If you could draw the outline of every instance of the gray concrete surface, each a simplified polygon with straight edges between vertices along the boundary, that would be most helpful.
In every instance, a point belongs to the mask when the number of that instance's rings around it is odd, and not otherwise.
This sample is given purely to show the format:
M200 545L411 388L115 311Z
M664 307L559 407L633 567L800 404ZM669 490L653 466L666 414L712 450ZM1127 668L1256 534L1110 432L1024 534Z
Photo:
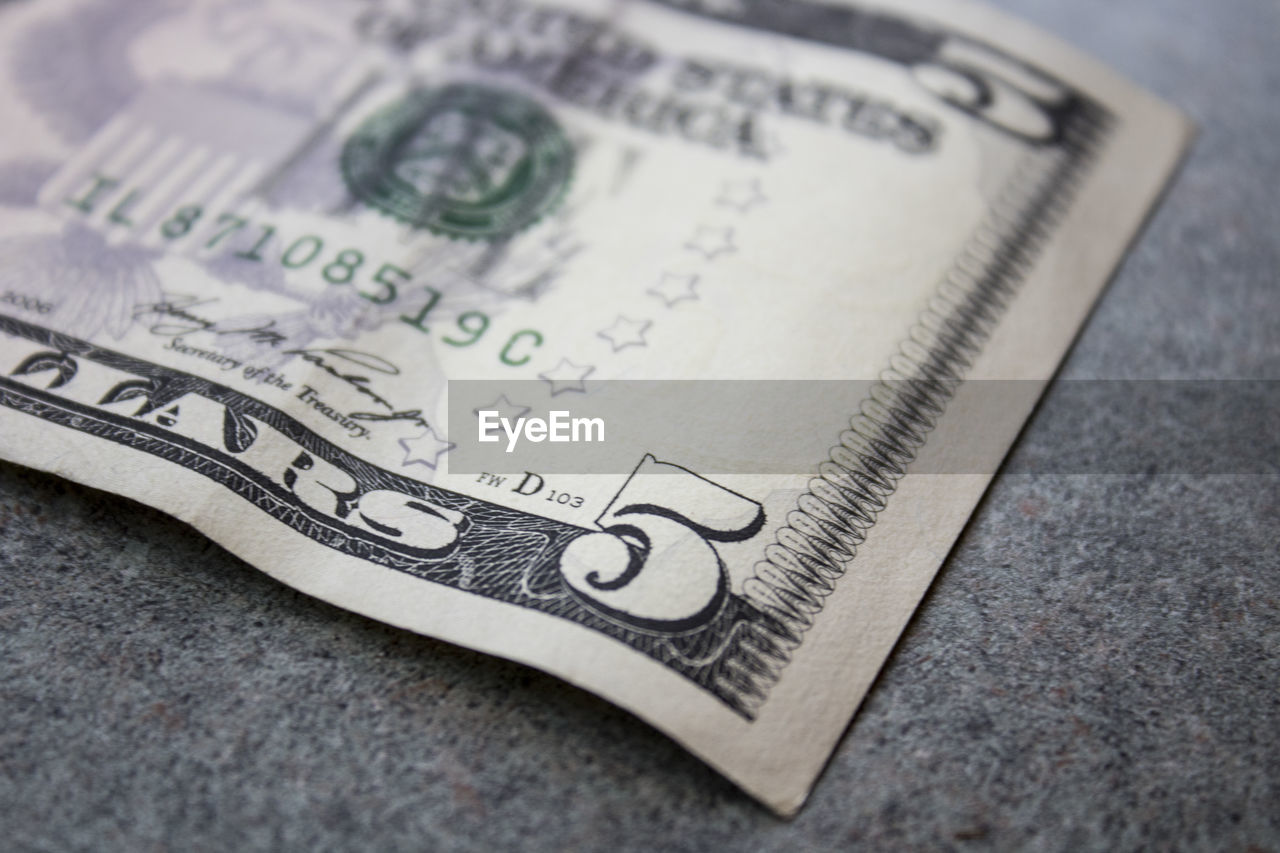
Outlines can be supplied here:
M1208 476L1169 469L1141 475L1038 475L1026 463L1080 437L1051 392L956 549L799 818L780 822L657 732L596 698L534 671L381 626L285 589L161 513L5 464L0 473L0 846L20 850L820 850L825 849L1280 850L1280 524L1280 478L1273 474ZM1280 5L1269 0L1002 0L1002 4L1079 45L1188 110L1204 131L1188 166L1083 333L1063 373L1070 377L1280 378L1280 59Z

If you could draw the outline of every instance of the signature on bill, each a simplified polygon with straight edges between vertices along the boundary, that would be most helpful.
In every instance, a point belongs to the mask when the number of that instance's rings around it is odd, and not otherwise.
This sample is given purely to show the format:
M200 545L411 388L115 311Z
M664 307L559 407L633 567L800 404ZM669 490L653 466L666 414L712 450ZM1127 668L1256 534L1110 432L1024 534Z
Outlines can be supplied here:
M352 388L372 403L376 411L351 411L347 416L352 419L373 422L406 422L422 428L430 428L420 409L401 409L372 387L377 375L398 376L402 372L397 365L378 355L349 348L308 348L278 349L289 342L287 336L275 328L275 320L248 326L225 326L220 322L201 315L195 309L217 303L218 299L202 299L193 295L165 293L162 301L138 305L132 315L137 320L150 319L149 333L157 336L174 337L203 333L225 337L244 336L254 343L277 349L282 355L295 356Z

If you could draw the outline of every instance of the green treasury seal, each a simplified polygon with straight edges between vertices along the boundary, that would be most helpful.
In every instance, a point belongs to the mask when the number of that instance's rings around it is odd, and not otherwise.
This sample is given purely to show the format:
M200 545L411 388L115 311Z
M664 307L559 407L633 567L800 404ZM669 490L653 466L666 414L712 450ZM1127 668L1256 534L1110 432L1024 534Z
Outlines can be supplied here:
M529 98L509 90L473 84L455 84L439 89L414 90L370 116L346 143L341 156L342 172L354 197L407 223L446 236L491 240L505 238L525 228L552 210L564 195L573 171L573 148L549 112Z

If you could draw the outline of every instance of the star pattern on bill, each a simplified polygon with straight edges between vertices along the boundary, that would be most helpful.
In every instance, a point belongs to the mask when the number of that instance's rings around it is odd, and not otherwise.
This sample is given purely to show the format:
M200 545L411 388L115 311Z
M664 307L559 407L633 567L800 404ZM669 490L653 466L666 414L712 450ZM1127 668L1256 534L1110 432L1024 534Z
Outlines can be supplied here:
M584 366L575 364L567 358L562 358L560 362L553 368L537 375L551 386L551 397L569 391L581 393L585 393L584 379L596 369L591 365Z
M667 307L671 308L681 301L699 299L696 289L700 277L695 274L686 274L667 272L663 272L657 284L645 292L662 300Z
M723 183L720 193L715 200L718 205L730 207L743 213L758 205L766 203L768 199L761 190L759 179L754 179L743 181L730 181Z
M643 347L648 345L644 335L652 325L652 320L635 320L619 315L611 326L598 332L598 336L607 341L616 352L631 346Z
M497 411L499 418L505 418L513 423L519 418L527 414L531 411L530 407L517 405L512 402L503 394L491 403L477 407L473 412L478 419L480 411Z
M720 255L736 252L737 249L733 242L733 227L724 227L699 226L693 237L685 244L686 248L699 253L708 260L713 259Z
M405 456L402 465L422 464L433 470L437 468L441 456L453 449L457 445L438 436L433 428L429 427L417 437L401 438L398 443L405 452Z

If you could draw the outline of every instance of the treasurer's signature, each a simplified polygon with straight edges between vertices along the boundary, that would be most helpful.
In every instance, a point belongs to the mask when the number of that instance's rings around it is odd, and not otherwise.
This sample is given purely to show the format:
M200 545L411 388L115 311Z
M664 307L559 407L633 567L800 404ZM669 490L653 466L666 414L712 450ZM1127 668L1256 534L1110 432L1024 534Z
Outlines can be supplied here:
M245 335L253 342L278 347L287 341L286 336L274 328L275 320L253 326L238 328L227 328L214 321L194 313L191 309L217 302L216 298L202 300L197 297L177 294L166 294L166 299L158 302L141 304L135 307L133 318L157 317L149 328L150 333L157 336L174 337L204 332L222 336Z
M356 350L343 348L323 349L300 349L282 350L283 354L296 355L308 363L352 387L387 412L351 412L347 416L355 420L378 421L408 421L424 428L429 426L419 410L399 410L390 402L371 388L371 377L348 371L355 367L369 372L396 377L401 371L395 364L380 356Z
M404 421L426 429L430 427L419 409L399 409L373 387L375 376L367 375L397 376L401 374L400 368L392 362L378 355L349 348L296 348L279 350L282 355L294 355L354 389L384 411L352 412L347 415L352 419L379 422ZM138 305L133 312L134 319L153 318L148 330L153 335L165 337L186 336L201 332L221 336L245 336L252 342L278 348L288 343L288 337L276 329L274 320L245 327L227 327L216 321L200 315L194 309L220 301L181 294L165 294L165 300Z

